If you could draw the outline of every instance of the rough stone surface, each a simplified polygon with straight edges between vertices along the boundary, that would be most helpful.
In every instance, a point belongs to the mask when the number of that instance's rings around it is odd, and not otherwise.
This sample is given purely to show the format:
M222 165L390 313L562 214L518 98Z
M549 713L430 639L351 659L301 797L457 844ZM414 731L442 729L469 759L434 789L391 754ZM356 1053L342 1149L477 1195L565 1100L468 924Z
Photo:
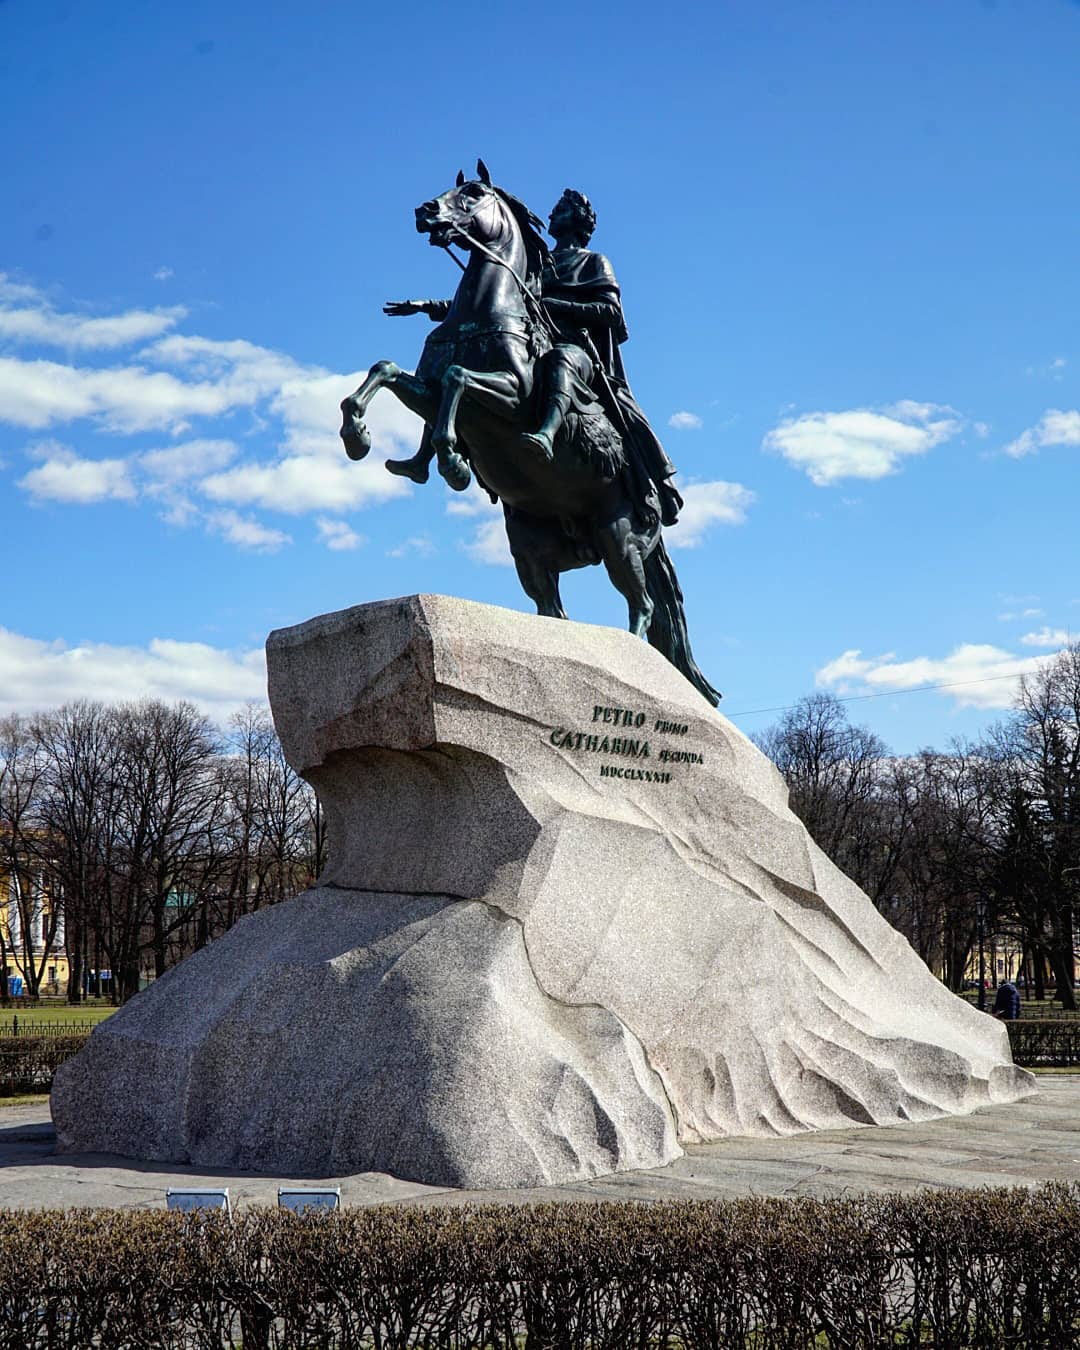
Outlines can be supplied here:
M617 1170L659 1167L703 1140L921 1120L1026 1096L1034 1080L1012 1065L1005 1028L948 993L854 884L828 862L787 806L785 785L771 764L655 651L626 633L534 617L433 595L357 607L272 634L268 646L272 711L289 761L315 785L327 813L333 859L319 886L293 901L255 915L160 980L96 1030L86 1050L58 1073L51 1101L60 1147L209 1166L325 1175L374 1170L434 1185L484 1188L565 1184Z

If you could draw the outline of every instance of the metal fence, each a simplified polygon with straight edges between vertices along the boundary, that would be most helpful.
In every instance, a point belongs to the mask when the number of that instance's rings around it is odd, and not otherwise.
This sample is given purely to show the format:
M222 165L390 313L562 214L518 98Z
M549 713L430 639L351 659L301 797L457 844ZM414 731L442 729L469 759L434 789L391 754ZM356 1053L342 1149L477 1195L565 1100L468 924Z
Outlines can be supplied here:
M48 1020L35 1020L14 1014L10 1021L0 1021L0 1037L20 1036L25 1037L62 1037L86 1034L92 1031L102 1019L85 1018L52 1021Z
M1037 1020L1030 1018L1006 1022L1014 1060L1019 1065L1029 1067L1067 1067L1080 1065L1080 1020L1074 1017Z

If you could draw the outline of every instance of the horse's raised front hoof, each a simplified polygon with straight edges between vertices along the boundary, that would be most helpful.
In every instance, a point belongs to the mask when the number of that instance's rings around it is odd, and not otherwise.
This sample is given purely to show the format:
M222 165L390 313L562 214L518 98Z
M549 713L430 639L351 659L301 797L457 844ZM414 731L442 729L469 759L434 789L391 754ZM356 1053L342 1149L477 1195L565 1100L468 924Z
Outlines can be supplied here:
M449 486L456 491L463 491L469 486L471 479L470 469L462 457L455 452L450 452L440 459L439 466L439 471Z
M425 484L430 476L426 464L417 457L412 457L404 460L389 459L385 460L385 468L394 475L406 477L417 484Z
M553 449L551 440L539 433L522 433L521 438L522 443L539 458L546 461L553 460Z
M371 438L367 427L355 412L352 415L347 414L339 433L344 444L346 453L351 460L358 461L364 459L371 449Z

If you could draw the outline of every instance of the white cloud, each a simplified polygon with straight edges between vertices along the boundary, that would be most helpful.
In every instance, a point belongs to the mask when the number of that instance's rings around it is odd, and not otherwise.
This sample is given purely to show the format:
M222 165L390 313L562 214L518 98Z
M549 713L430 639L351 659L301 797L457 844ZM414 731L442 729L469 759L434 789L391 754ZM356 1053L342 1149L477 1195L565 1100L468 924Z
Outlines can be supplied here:
M897 472L904 458L921 455L958 433L962 423L949 407L904 400L881 409L860 409L838 412L817 412L786 419L764 437L763 450L781 454L791 465L804 471L816 486L826 486L847 478L878 479Z
M816 672L816 685L841 693L898 691L930 685L952 685L940 691L961 707L992 709L1009 707L1015 696L1020 675L1037 670L1047 657L1022 657L988 644L960 644L944 658L921 657L900 662L892 652L866 659L857 648L848 650Z
M476 486L464 493L448 493L445 514L473 519L477 522L469 539L461 542L460 546L475 561L485 565L500 566L514 566L506 535L504 510L499 502L492 503L486 494Z
M148 486L147 495L159 501L163 508L160 512L160 518L169 525L183 528L189 526L200 514L198 506L187 494L168 483L155 483Z
M477 526L471 539L463 545L466 553L475 561L485 565L502 566L514 566L506 534L504 519L500 510L499 517L488 520Z
M237 455L237 447L232 441L221 439L198 439L176 445L144 452L138 456L138 463L146 473L160 482L177 483L205 475L230 463Z
M1025 619L1041 617L1044 612L1041 608L1029 607L1018 611L1010 611L1001 613L997 617L999 621L1005 622L1014 621L1020 619Z
M420 435L420 421L389 395L372 407L369 419L374 451L359 465L346 459L338 434L340 399L362 379L362 373L338 375L298 365L292 359L244 341L221 342L173 334L145 350L143 356L176 364L182 374L136 367L81 369L52 362L25 362L0 358L0 418L35 427L92 416L112 430L126 433L164 426L178 434L191 416L218 416L238 407L254 408L261 401L282 421L272 457L230 465L237 455L235 443L221 438L201 438L176 446L146 452L132 461L154 481L147 494L162 498L162 484L198 478L200 492L223 507L259 507L296 514L312 511L343 511L410 495L409 482L385 472L384 458L416 445ZM58 475L53 469L24 479L24 487L44 496L45 480ZM172 503L170 519L176 521L190 513ZM95 501L95 494L87 488L77 500ZM240 542L238 530L229 525L223 532Z
M672 548L696 548L701 544L707 531L715 524L737 525L745 522L747 509L755 499L755 494L740 484L717 480L703 483L691 483L681 489L685 503L678 522L675 526L665 528L665 538Z
M41 641L0 628L0 713L27 712L50 708L75 699L125 700L151 697L164 700L189 699L213 716L223 718L246 700L266 698L265 658L261 647L247 652L230 652L199 643L153 638L146 647L129 647L90 642L69 646L61 640Z
M273 394L288 380L314 373L326 373L302 365L290 357L242 339L218 340L192 335L174 334L154 342L140 353L142 359L189 372L199 380L219 382L230 391L233 402L251 404L257 397Z
M437 550L436 545L427 535L418 535L407 538L394 548L387 551L387 556L396 558L400 558L412 555L422 557L432 556Z
M205 518L208 529L241 548L257 552L275 552L293 540L284 532L263 525L252 517L245 517L233 510L227 509L209 512Z
M10 308L0 304L0 337L19 343L40 344L83 350L106 350L153 338L167 331L187 314L182 307L148 310L130 310L117 315L96 318L55 311L46 304L30 307Z
M1080 410L1065 411L1053 409L1047 411L1035 426L1024 431L1013 441L1004 447L1004 454L1014 458L1022 458L1035 453L1042 448L1062 446L1080 446Z
M1071 638L1067 630L1060 628L1053 629L1045 625L1040 630L1023 635L1020 639L1021 644L1031 647L1060 649L1069 645Z
M695 548L701 544L707 531L716 524L736 525L745 522L747 508L755 499L755 494L740 484L716 481L703 483L692 483L681 489L685 501L677 526L665 527L664 538L672 548ZM504 513L501 504L491 502L485 493L478 489L466 493L447 495L446 510L447 515L469 518L477 522L471 538L462 545L471 558L487 565L514 565L505 531Z
M157 337L131 360L112 366L86 366L49 360L0 357L0 420L35 430L89 419L111 433L129 435L161 428L180 436L197 419L216 419L247 409L263 439L250 446L270 445L260 454L250 452L241 463L235 443L217 435L190 440L186 445L152 450L131 458L131 466L147 481L147 496L169 499L173 519L191 512L166 485L197 479L200 492L222 507L259 507L297 514L310 511L343 511L410 495L409 481L385 473L384 459L416 448L422 423L389 393L376 400L367 417L374 449L358 466L346 458L338 435L340 399L361 381L365 372L336 374L242 339L221 340L170 332L183 310L135 311L98 320L58 314L36 290L0 276L0 324L44 338L50 334L73 345L103 346L116 342ZM53 469L32 475L25 486L48 489ZM79 500L95 500L95 492L86 487ZM116 469L112 491L120 491Z
M346 458L338 433L341 399L362 381L363 371L341 376L318 371L303 375L294 370L291 376L277 387L270 407L281 417L284 428L283 455L272 462L248 462L222 473L211 475L201 483L202 491L216 501L255 505L296 514L314 510L344 511L410 495L412 489L407 480L385 472L384 460L407 447L411 454L422 433L422 423L388 393L370 407L367 422L374 447L366 459L356 464Z
M32 285L13 281L6 273L0 271L0 302L8 303L12 302L16 303L31 302L38 303L42 301L42 295L39 289Z
M355 510L371 503L408 495L409 489L401 481L383 470L381 461L369 459L359 464L347 461L342 450L341 460L331 459L324 455L290 455L268 465L249 463L203 479L200 485L202 492L215 501L257 506L294 514L312 511Z
M129 475L127 461L120 459L93 460L81 457L67 447L54 443L45 443L30 452L43 463L18 481L18 485L39 502L47 500L85 505L110 500L133 500L137 494Z
M681 410L671 415L668 420L668 425L677 430L691 430L700 429L703 424L702 419L697 415L689 411Z
M364 537L353 531L344 521L327 518L319 518L316 522L319 539L332 551L348 551L358 549L365 541Z
M241 401L252 402L254 397L240 399L238 390L228 384L205 381L188 383L165 371L150 371L137 365L97 369L71 366L51 361L0 357L0 420L35 430L92 417L112 432L127 433L164 428L180 430L191 416L220 416Z
M238 408L253 408L259 400L279 395L289 382L310 380L312 376L348 381L349 376L328 377L326 372L302 366L291 358L242 340L222 341L175 334L144 347L136 364L99 368L79 367L51 361L0 358L0 420L34 428L92 418L112 432L124 434L163 428L179 433L192 417L217 417ZM150 370L145 363L173 367L169 370Z
M153 272L153 278L159 282L163 282L170 279L174 276L174 271L171 267L163 266Z
M470 488L463 492L457 492L447 487L445 501L445 513L452 516L475 517L498 513L501 518L502 507L497 503L492 503L487 493L477 486L474 479Z

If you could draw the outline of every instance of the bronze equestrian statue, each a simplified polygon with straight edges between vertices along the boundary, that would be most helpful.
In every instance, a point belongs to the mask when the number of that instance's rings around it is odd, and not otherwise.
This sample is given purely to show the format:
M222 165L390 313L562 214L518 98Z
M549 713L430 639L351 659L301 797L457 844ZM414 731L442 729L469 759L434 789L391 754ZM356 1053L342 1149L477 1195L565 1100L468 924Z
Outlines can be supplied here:
M373 364L362 386L342 402L342 438L350 458L362 459L371 447L363 416L374 394L385 386L426 422L420 448L411 459L387 461L388 470L424 483L432 457L450 487L464 491L473 476L503 506L508 540L520 581L542 616L566 618L559 594L559 573L603 561L611 581L628 602L630 631L647 638L715 705L720 697L695 664L688 639L681 590L663 542L662 524L675 524L682 501L671 480L675 471L627 385L618 347L627 337L618 284L607 258L588 249L596 217L583 194L567 189L550 214L549 229L556 246L550 251L539 233L543 225L520 200L494 184L481 160L474 181L459 173L456 186L416 208L416 227L437 247L458 244L470 257L453 300L389 302L384 311L392 315L426 313L439 324L429 333L415 375L386 360Z

